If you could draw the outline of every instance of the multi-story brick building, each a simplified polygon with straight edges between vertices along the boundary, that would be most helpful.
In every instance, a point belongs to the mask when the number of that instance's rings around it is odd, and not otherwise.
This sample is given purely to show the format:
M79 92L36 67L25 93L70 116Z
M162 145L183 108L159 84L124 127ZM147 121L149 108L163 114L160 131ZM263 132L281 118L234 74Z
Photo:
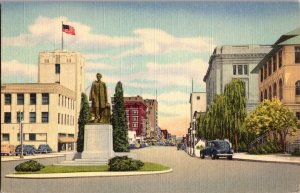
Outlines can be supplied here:
M150 138L155 138L156 133L156 129L158 126L158 104L157 100L153 99L145 99L144 101L146 105L148 108L148 114L147 116L150 127Z
M271 48L270 46L260 45L233 45L229 46L219 46L215 48L213 53L210 58L209 62L209 66L207 70L206 74L204 78L204 82L206 82L206 88L207 108L209 108L215 97L217 95L224 93L225 87L232 79L238 78L245 82L246 90L247 104L247 108L248 112L252 110L259 102L258 83L258 72L250 73L255 67L270 50Z
M284 105L289 107L295 114L300 121L300 28L295 30L283 35L276 41L272 47L272 49L261 61L253 70L254 73L259 73L259 86L258 90L260 94L260 100L262 101L265 99L271 99L276 96Z

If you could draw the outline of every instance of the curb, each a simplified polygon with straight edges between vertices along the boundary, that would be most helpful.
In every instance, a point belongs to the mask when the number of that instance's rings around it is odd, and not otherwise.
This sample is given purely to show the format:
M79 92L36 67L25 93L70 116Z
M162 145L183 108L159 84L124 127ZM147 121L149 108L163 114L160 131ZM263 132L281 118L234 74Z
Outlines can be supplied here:
M253 162L257 162L272 163L285 164L300 165L300 162L296 162L282 161L266 160L258 160L243 158L233 158L233 161L244 161Z
M149 175L160 174L162 174L169 173L173 171L172 167L171 169L162 171L142 172L86 172L66 173L59 173L39 174L9 174L4 177L9 178L28 179L44 179L63 178L74 178L93 177L110 177L129 176Z
M64 157L66 155L57 155L45 156L41 156L37 155L35 158L35 156L27 157L23 156L25 157L22 159L18 157L19 158L17 158L1 159L1 162L18 161L29 160L37 159L41 159L52 158Z

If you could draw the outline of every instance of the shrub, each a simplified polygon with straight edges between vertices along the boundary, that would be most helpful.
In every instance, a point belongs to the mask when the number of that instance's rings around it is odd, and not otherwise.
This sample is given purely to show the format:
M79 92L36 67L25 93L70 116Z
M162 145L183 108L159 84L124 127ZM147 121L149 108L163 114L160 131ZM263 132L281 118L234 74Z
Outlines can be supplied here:
M297 149L296 147L292 153L293 156L300 156L300 147L297 147Z
M24 162L16 166L15 169L16 171L25 172L33 172L38 171L45 167L45 166L41 164L36 161L32 160L30 160L25 162Z
M282 152L282 148L280 147L276 141L269 141L265 143L257 146L250 149L249 152L251 154L263 154L278 153Z
M109 170L112 171L131 171L138 170L145 164L142 161L138 160L134 160L125 156L119 157L121 156L118 156L111 159L110 159L108 164L109 166Z

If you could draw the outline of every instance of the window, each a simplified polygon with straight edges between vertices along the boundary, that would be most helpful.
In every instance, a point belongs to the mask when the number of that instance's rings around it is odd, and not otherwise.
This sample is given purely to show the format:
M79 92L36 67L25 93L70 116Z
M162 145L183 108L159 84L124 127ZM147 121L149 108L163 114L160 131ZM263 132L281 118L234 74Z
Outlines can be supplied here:
M236 75L236 65L233 65L233 75Z
M295 84L295 94L298 96L300 96L300 80L298 80Z
M138 111L137 110L133 110L133 115L138 115Z
M268 78L267 77L267 64L268 64L267 62L264 66L264 79Z
M10 140L10 136L9 133L3 133L2 136L2 141L9 141Z
M49 93L42 93L42 104L45 105L49 104Z
M30 123L36 123L36 112L30 112L29 117L30 115L29 119Z
M60 101L61 95L59 93L58 104L60 107Z
M20 120L23 120L23 112L17 112L17 123L20 123Z
M267 96L267 90L265 88L264 95L264 99L265 99L269 98Z
M244 65L244 75L248 75L248 65Z
M23 105L24 103L24 94L17 94L17 104L19 105Z
M279 82L279 99L282 100L283 98L283 86L282 79L280 79Z
M268 63L268 75L270 76L272 73L272 63L271 59Z
M273 97L276 97L277 95L277 84L275 82L273 85Z
M61 124L63 124L63 114L61 114Z
M279 51L279 57L278 55L279 59L279 65L278 63L280 69L282 66L282 50Z
M263 68L261 68L260 76L261 80L262 83L263 80Z
M138 121L138 117L133 117L133 121Z
M36 134L30 133L29 136L29 140L32 141L36 141Z
M58 113L58 124L60 124L60 113Z
M238 75L242 75L243 73L243 65L238 65Z
M295 49L295 63L300 63L300 47L298 46L296 46Z
M300 112L296 112L296 116L299 121L300 119Z
M272 89L270 85L269 87L269 100L273 99L272 98Z
M11 123L11 113L9 112L5 112L4 115L4 123Z
M197 96L197 100L200 100L200 96ZM152 109L150 106L150 111Z
M31 93L30 96L30 103L31 105L35 105L36 103L36 94L35 93Z
M55 72L56 74L60 74L60 64L55 64Z
M49 113L47 112L42 112L42 123L48 123L49 119Z
M4 94L5 100L5 105L10 105L11 103L11 94Z
M274 73L277 69L277 55L274 55L273 58L273 71Z
M264 98L263 97L263 92L261 91L260 101L262 102Z

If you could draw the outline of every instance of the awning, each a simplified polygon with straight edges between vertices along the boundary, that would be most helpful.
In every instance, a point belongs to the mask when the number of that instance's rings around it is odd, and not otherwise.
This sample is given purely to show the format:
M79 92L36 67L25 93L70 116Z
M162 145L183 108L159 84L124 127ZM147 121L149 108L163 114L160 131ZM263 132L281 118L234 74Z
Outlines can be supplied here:
M58 140L59 143L71 143L75 142L75 139L70 137L59 137Z

